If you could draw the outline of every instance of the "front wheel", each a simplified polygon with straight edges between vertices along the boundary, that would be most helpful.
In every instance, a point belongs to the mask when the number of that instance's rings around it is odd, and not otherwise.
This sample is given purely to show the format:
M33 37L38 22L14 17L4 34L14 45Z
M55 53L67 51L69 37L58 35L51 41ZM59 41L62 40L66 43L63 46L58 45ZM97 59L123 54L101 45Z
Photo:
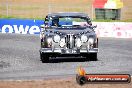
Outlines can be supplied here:
M89 59L91 61L97 61L98 60L97 57L97 53L89 53L91 54L87 54L85 55L86 59Z
M40 51L40 58L42 62L42 63L46 63L49 62L49 55L48 55L44 53L41 53Z

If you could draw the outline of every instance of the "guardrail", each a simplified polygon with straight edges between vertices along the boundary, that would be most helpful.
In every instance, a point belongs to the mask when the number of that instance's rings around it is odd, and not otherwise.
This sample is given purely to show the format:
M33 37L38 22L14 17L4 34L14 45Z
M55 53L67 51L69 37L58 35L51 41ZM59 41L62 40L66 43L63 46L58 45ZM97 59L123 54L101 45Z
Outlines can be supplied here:
M44 22L43 20L39 20L23 19L0 19L0 32L3 33L11 33L26 34L40 34L40 24L41 26ZM107 37L122 38L132 38L132 22L93 22L93 25L97 25L96 32L99 38L100 37Z

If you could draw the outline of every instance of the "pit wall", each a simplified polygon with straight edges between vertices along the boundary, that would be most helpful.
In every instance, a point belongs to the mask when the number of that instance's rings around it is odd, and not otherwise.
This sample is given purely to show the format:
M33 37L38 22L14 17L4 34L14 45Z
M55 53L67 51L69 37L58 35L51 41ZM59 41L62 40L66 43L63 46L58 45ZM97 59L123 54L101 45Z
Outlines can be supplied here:
M25 34L40 34L40 29L41 31L40 25L41 25L45 22L42 20L35 20L27 19L29 20L25 19L0 19L0 33L10 33ZM100 37L106 37L121 38L132 38L132 22L93 22L93 25L97 25L97 26L96 30L95 30L99 38Z

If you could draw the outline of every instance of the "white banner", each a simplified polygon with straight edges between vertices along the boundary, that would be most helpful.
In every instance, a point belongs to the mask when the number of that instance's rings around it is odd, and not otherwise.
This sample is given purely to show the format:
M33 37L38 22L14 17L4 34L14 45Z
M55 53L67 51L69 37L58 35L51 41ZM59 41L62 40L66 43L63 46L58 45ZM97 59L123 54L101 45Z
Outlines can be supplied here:
M96 32L99 38L100 37L107 37L122 38L132 38L132 23L130 22L94 22L93 25L97 25Z

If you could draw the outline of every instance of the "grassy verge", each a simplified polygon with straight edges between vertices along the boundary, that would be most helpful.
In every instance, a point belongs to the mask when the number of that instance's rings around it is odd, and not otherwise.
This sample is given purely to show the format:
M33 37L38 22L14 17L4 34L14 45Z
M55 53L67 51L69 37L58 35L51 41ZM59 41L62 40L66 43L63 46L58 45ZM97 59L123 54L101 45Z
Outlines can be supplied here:
M32 18L26 18L14 16L12 16L0 15L0 19L31 19L40 20L44 20L46 18L38 18L40 17L36 18L38 17Z
M40 20L44 20L44 17L42 18L37 17L33 18L26 18L14 16L12 16L0 15L0 19L5 19L3 18L8 19L31 19ZM108 20L103 20L99 19L101 20L94 19L91 21L96 22L132 22L132 19L126 20L113 20L107 19Z

